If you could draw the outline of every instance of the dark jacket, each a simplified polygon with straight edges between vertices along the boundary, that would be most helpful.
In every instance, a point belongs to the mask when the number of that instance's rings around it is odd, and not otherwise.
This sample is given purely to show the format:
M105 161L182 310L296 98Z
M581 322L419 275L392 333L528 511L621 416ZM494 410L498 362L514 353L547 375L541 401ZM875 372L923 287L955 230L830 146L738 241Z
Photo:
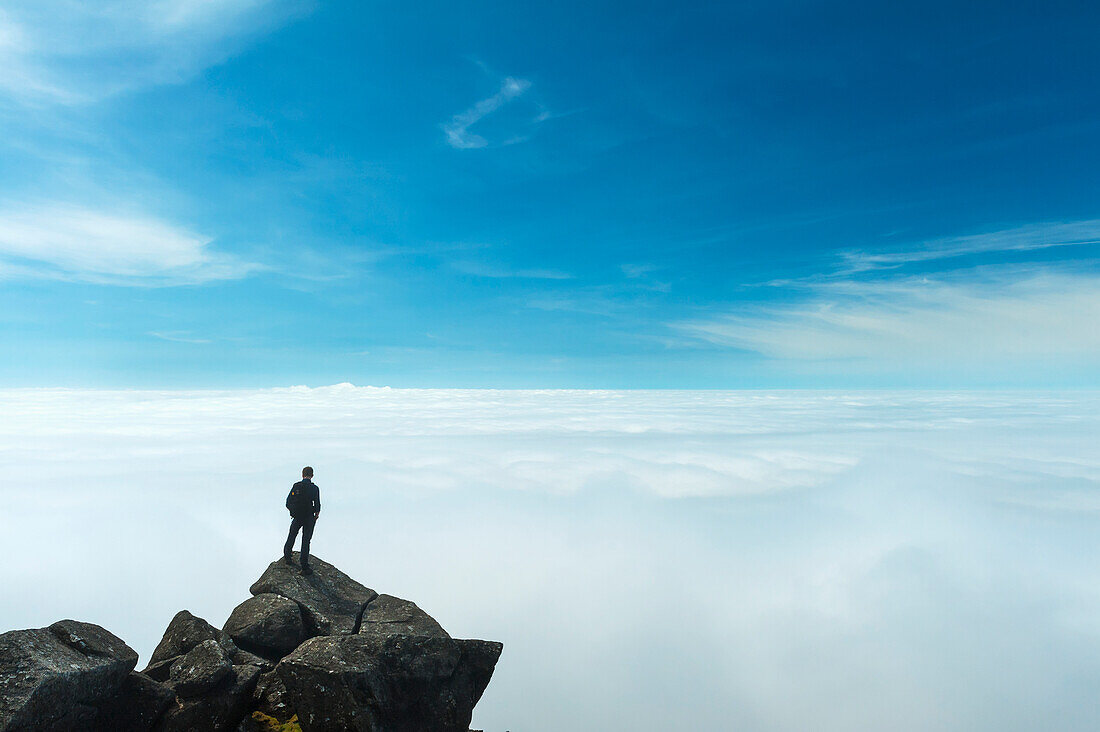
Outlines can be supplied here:
M318 487L309 479L304 479L294 484L287 498L286 507L296 519L310 517L320 512L321 507Z

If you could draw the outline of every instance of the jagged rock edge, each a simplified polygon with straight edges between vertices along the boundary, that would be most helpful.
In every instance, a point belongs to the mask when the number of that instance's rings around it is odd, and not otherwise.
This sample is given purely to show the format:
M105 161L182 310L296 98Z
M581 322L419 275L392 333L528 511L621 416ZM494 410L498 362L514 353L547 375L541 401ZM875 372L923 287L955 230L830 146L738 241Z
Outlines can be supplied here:
M360 632L364 615L366 614L366 611L370 604L377 600L380 595L379 593L375 592L375 596L363 604L358 613L351 635L356 635Z

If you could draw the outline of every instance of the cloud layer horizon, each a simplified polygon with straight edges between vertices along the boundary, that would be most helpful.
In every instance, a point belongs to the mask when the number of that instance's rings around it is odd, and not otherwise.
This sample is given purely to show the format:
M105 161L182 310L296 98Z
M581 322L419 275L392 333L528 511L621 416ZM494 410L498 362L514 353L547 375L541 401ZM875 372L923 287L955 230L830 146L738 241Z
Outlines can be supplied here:
M5 491L8 557L0 572L0 627L37 627L66 616L97 622L123 637L146 659L173 613L184 607L219 625L280 547L286 527L282 498L303 464L315 466L324 506L314 543L315 553L377 590L413 599L457 636L502 639L506 651L473 722L484 729L1024 729L1088 729L1100 722L1090 697L1100 673L1100 596L1097 579L1100 395L1095 392L653 392L392 390L341 386L202 392L1 390L0 465L10 479Z

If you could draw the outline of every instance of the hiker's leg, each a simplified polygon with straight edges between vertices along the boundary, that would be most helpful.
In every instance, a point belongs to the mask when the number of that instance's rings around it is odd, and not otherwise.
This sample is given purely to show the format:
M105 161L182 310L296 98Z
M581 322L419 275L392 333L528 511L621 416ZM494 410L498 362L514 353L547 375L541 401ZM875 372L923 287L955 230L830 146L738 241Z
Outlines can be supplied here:
M299 531L303 525L301 519L294 517L290 526L288 537L283 550L284 557L288 557L291 555L294 543L297 537Z
M309 517L302 522L301 567L308 567L309 551L311 538L315 527L315 519Z

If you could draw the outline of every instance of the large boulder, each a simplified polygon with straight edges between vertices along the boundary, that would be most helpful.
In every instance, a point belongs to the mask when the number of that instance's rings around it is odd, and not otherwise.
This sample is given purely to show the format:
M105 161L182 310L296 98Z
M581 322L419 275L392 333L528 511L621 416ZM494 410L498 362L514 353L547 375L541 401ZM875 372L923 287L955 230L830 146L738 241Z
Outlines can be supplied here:
M272 662L237 647L228 634L186 610L181 610L171 620L159 644L153 652L148 665L143 672L156 681L163 682L168 680L172 665L184 655L206 640L216 640L235 665L257 665L264 669L270 669L274 666Z
M363 611L366 605L377 597L376 592L360 584L333 566L313 556L310 557L311 575L303 575L298 565L301 556L295 551L292 565L285 564L281 559L273 562L250 589L253 595L276 594L296 602L301 609L307 635L311 637L319 635L345 635L357 632Z
M249 711L255 686L261 672L259 667L247 665L233 667L218 685L197 697L180 697L166 711L155 728L157 732L222 732L236 729Z
M183 656L172 665L170 671L169 684L179 697L193 697L201 695L213 688L230 673L232 666L227 653L215 640L208 640L201 643Z
M467 732L473 709L488 684L502 649L501 643L425 636L363 634L312 638L278 664L276 671L285 685L302 729L306 732L337 729L364 732Z
M65 619L46 628L11 631L0 635L0 731L37 730L93 729L97 722L99 708L118 693L137 662L137 654L120 639L97 625Z
M235 608L223 628L239 647L270 658L279 659L291 652L307 638L301 612L297 603L280 595L269 593L262 593L246 600Z
M413 602L385 594L381 594L374 600L368 604L363 614L359 630L359 634L382 636L401 634L405 635L448 638L450 637L437 621L421 609Z

